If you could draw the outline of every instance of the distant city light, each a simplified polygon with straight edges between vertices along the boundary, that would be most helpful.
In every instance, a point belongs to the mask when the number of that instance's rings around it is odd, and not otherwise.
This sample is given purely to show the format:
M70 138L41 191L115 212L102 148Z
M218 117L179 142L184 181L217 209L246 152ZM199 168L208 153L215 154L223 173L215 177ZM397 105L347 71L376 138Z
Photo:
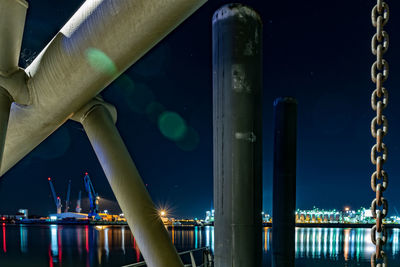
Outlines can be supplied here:
M368 210L365 210L364 216L367 217L372 217L372 213L370 209L366 209Z
M296 215L296 222L299 223L348 223L355 224L376 223L369 208L367 209L362 207L357 210L352 210L346 206L343 211L319 209L315 207L311 210L303 210L297 209L295 213ZM394 216L389 218L385 218L384 223L399 223L398 217Z
M163 217L165 217L167 214L165 210L161 210L160 212L160 216Z
M214 221L214 217L215 211L214 209L210 211L206 211L206 215L205 222L208 223L213 223Z

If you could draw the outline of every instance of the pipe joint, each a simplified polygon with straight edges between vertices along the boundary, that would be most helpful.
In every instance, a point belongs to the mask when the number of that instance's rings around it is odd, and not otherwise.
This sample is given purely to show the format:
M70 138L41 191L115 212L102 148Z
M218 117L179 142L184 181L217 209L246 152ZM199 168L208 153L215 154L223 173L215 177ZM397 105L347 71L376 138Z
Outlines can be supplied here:
M31 105L31 95L29 90L27 84L28 77L24 70L18 67L18 70L7 76L0 75L0 87L2 87L4 92L6 91L10 98L12 102L16 102L17 104L24 105Z
M75 112L71 118L73 121L77 121L78 122L83 123L88 115L95 109L99 107L104 107L108 112L111 117L114 124L116 123L117 119L117 112L115 107L111 104L104 101L101 96L96 96L95 98L90 101L79 110Z
M5 88L4 88L0 86L0 98L7 98L11 104L12 100L13 101L12 97Z

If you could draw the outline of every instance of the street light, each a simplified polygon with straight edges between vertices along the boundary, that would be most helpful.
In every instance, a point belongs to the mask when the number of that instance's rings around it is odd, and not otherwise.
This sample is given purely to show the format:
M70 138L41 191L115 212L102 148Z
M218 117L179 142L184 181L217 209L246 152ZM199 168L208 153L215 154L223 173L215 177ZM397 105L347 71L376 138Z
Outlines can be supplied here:
M159 213L161 217L165 217L167 214L165 210L161 210Z

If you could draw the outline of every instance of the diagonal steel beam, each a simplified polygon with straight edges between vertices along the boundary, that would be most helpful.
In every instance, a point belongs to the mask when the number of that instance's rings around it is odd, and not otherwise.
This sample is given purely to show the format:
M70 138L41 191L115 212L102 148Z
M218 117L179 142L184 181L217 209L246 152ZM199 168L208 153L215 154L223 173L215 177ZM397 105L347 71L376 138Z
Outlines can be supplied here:
M98 98L90 102L77 112L72 118L82 124L116 198L123 212L148 267L183 267L183 264L171 240L134 163L115 125L117 115L115 107L105 102Z
M22 100L17 95L21 92L20 88L26 89L25 82L25 73L18 68L18 64L26 16L26 11L28 7L28 3L24 0L2 0L0 3L0 163L3 155L5 141L9 118L11 104L13 101ZM26 90L22 90L27 93L23 95L28 95Z
M116 78L122 72L135 62L163 38L207 1L205 0L87 0L60 31L43 50L26 70L29 77L28 84L31 105L27 106L12 104L5 144L5 148L0 173L2 175L73 115L73 113L87 103Z
M23 31L24 29L26 12L28 7L28 3L24 0L2 0L0 3L0 69L0 76L7 76L19 69L18 68L18 63L22 41Z

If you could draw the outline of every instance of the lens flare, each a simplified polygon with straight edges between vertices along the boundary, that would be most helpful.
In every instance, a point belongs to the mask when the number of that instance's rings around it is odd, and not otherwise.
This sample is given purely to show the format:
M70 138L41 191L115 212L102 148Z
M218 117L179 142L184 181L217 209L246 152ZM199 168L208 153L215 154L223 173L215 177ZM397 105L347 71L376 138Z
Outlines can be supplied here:
M184 151L192 151L196 149L200 141L199 136L195 129L191 128L193 127L188 127L183 137L179 140L176 143L177 146Z
M114 62L102 51L98 49L94 48L88 48L86 51L86 55L89 65L95 70L100 72L111 76L115 76L118 72L117 68Z
M146 106L146 113L150 121L154 123L157 123L160 115L165 111L165 109L163 105L157 102L152 102Z
M185 122L183 118L178 114L174 112L166 111L159 116L158 125L161 132L165 137L174 141L178 141L182 139L187 131L187 127Z

